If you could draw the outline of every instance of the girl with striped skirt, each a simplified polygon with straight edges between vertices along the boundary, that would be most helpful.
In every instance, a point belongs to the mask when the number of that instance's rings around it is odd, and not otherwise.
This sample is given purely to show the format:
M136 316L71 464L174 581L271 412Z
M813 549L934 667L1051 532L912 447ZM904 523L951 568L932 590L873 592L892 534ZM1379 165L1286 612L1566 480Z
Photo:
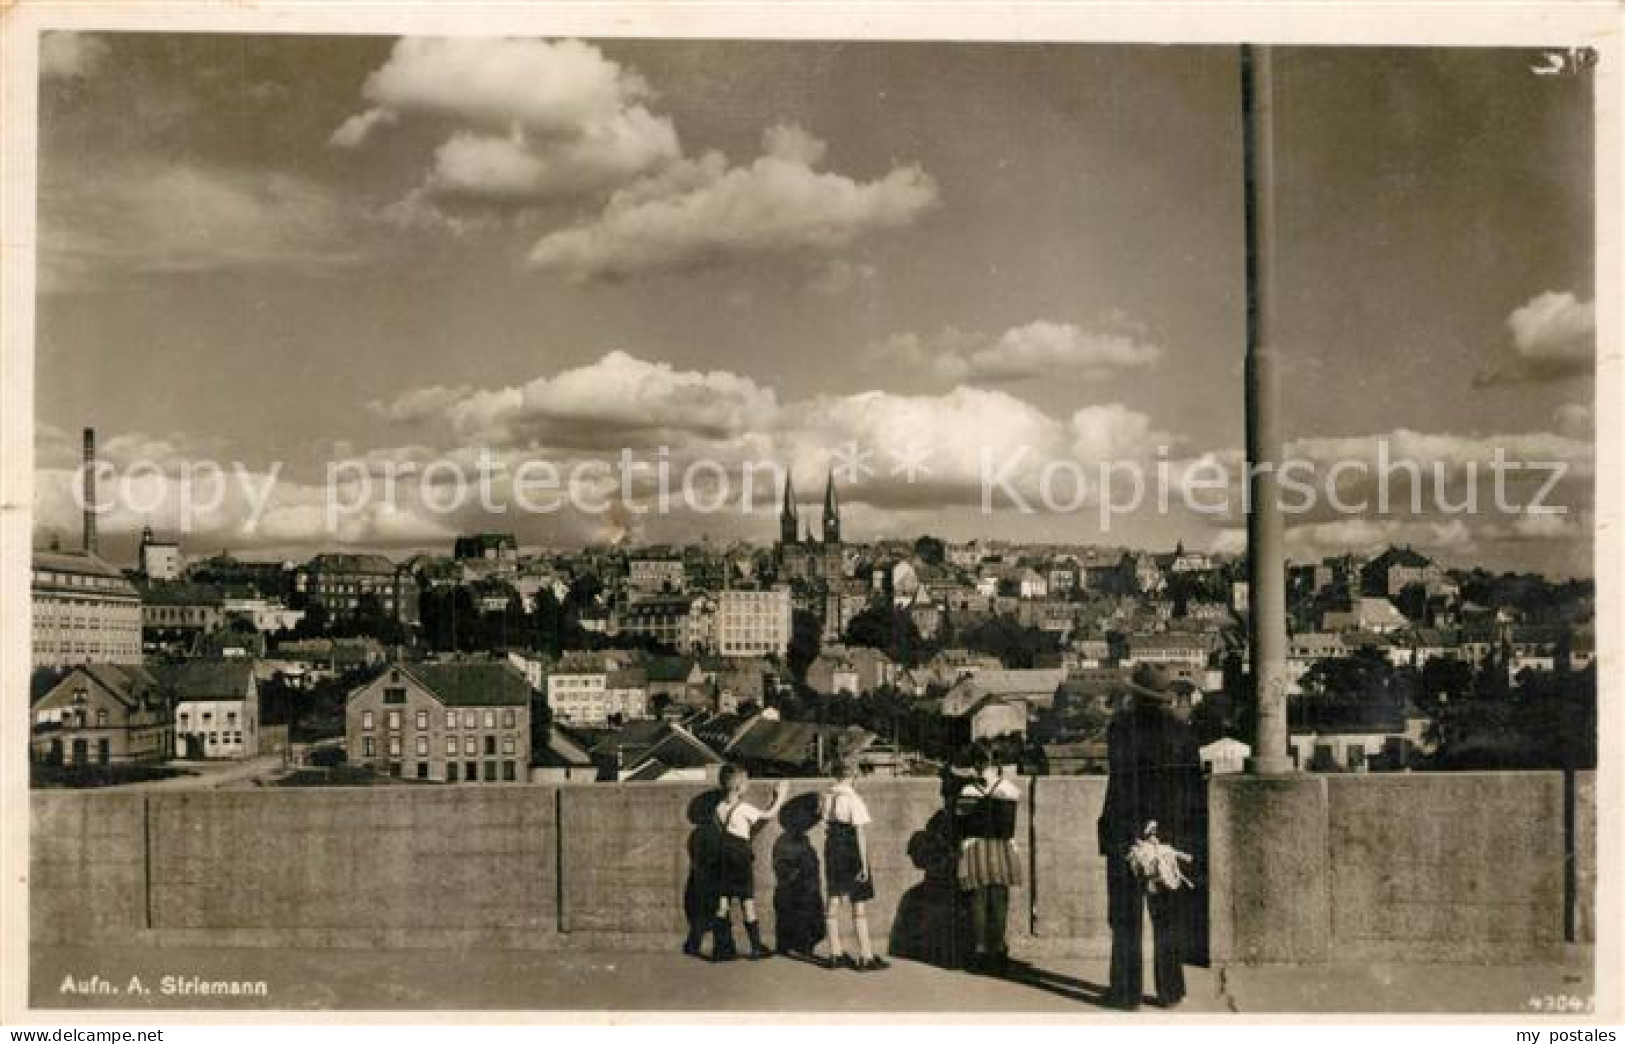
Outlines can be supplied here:
M962 788L954 806L960 841L958 880L962 891L970 892L974 951L967 963L971 971L1002 973L1009 962L1005 938L1010 888L1023 884L1022 866L1014 839L1020 791L1003 777L990 749L979 745L972 756L976 777Z

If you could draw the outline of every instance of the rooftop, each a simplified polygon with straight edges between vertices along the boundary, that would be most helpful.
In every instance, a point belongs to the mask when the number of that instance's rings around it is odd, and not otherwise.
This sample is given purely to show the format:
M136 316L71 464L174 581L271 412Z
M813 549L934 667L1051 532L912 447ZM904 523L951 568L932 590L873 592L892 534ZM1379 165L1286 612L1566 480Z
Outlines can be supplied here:
M530 687L523 674L505 662L402 663L401 669L424 685L444 704L451 706L480 706L503 705L528 706L531 696Z
M247 658L224 658L220 659L194 659L153 668L153 672L160 682L172 690L177 701L240 698L245 694L254 670L253 660Z

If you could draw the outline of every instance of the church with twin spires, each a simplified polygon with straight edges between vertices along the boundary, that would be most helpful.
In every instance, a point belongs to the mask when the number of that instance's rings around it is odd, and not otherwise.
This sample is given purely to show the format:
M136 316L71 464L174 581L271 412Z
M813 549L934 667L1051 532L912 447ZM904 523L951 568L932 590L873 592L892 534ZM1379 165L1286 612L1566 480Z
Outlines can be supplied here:
M837 583L844 577L844 558L838 500L832 471L828 477L824 495L821 540L814 540L810 532L803 529L800 519L791 475L786 471L780 516L780 534L778 548L780 579Z

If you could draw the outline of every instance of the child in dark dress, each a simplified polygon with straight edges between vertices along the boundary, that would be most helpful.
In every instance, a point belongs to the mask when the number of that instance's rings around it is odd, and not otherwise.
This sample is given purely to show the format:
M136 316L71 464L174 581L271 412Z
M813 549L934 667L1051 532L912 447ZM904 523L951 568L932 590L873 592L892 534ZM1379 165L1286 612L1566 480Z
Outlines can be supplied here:
M960 847L958 877L961 890L970 893L974 952L967 964L972 971L1002 973L1007 967L1006 929L1010 887L1022 885L1022 868L1014 837L1020 791L1004 777L990 749L980 744L972 751L972 764L977 776L960 790L955 807Z
M866 804L855 790L857 771L856 763L843 758L835 767L836 781L824 797L820 812L826 828L825 867L827 900L826 932L829 943L829 956L822 962L826 968L850 967L860 971L883 970L891 965L874 953L869 932L866 904L875 897L869 862L866 829L871 820ZM850 908L858 949L858 958L855 964L843 953L839 929L839 915L843 900Z
M725 794L716 811L717 821L722 831L716 865L717 906L712 959L718 961L731 960L737 957L730 921L730 905L741 912L751 947L748 955L752 960L772 957L772 952L762 943L755 901L753 835L757 825L775 815L785 799L788 785L781 780L776 786L772 803L764 810L744 800L749 776L742 767L730 764L723 767L720 779Z

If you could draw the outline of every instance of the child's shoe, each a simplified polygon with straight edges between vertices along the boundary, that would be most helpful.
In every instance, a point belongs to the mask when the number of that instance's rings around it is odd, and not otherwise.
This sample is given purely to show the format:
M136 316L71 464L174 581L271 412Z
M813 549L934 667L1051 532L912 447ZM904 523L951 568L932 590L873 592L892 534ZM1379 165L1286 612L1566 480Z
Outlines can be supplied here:
M891 966L889 962L877 956L872 956L866 960L860 961L856 966L856 970L863 972L869 972L886 970Z
M750 944L749 959L754 960L761 960L773 957L773 952L763 944L760 933L759 923L755 921L746 921L746 929Z
M717 918L713 924L713 946L711 960L715 962L731 961L737 959L738 954L732 934L731 925L727 918Z

